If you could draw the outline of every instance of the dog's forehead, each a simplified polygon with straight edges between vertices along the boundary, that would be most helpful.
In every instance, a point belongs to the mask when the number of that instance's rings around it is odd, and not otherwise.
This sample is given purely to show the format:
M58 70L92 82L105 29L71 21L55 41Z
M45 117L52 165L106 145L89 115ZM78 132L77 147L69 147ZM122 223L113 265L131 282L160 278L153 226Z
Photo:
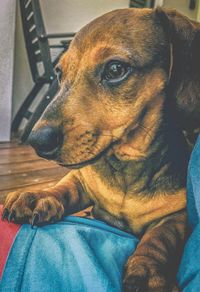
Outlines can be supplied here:
M86 35L88 37L94 38L94 40L101 38L107 34L111 39L113 35L110 35L111 31L115 35L119 33L123 34L123 31L126 35L127 29L130 30L132 29L135 30L147 28L148 25L147 22L152 19L152 10L148 9L118 9L105 14L95 19L82 28L77 34L75 39L75 43L81 42L86 39Z
M110 44L117 43L115 42L123 43L130 40L132 41L136 40L139 42L147 40L146 36L148 35L148 39L155 39L155 14L153 10L149 9L119 9L105 14L97 18L88 24L79 31L73 41L73 46L78 48L82 51L95 45L96 42L100 42ZM137 43L134 44L137 45Z
M151 58L158 50L158 46L162 45L163 39L162 27L156 21L156 19L154 11L150 9L120 9L118 10L112 11L99 17L88 24L79 31L72 42L69 50L64 58L65 63L72 63L74 59L74 64L79 62L82 59L87 59L87 64L90 61L94 63L115 55L119 55L123 57L129 57L129 55L133 55L137 58L148 62L147 58Z

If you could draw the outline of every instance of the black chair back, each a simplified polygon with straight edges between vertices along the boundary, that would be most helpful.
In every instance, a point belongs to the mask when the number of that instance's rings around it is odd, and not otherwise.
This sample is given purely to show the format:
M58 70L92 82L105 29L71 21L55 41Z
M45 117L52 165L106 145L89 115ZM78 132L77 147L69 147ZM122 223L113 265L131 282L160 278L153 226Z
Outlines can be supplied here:
M47 106L54 97L59 87L54 70L55 67L60 57L68 48L71 41L75 34L76 33L64 33L46 34L45 28L41 11L39 0L19 0L21 13L23 31L24 33L24 38L27 51L27 55L34 84L18 111L12 122L12 132L18 132L22 123L23 126L23 121L26 120L26 124L24 127L21 137L22 142L26 142L27 139L34 125L40 117ZM40 92L44 87L44 85L49 85L48 89L43 94L41 98ZM49 39L56 39L60 43L49 44ZM34 101L36 101L39 100L38 104L34 110L31 108ZM53 57L51 54L53 49L58 53Z
M54 78L55 78L53 66L50 53L49 44L45 29L41 12L39 0L20 0L20 5L22 21L26 47L31 71L32 77L36 84L42 77L47 83L51 83Z
M152 7L153 9L155 0L130 0L130 4L129 6L134 8L138 8L151 7Z

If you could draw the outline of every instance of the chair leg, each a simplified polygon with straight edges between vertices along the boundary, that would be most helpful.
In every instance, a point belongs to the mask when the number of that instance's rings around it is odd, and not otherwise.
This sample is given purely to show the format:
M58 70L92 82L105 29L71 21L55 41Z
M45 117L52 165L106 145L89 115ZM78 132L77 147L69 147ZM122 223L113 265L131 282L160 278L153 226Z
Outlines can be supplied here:
M17 132L22 121L22 120L26 115L26 113L28 109L32 103L36 96L43 86L44 85L44 81L42 81L35 84L30 92L24 101L17 113L13 121L12 122L11 128L12 132Z
M43 97L41 101L32 115L27 124L21 136L21 140L24 144L26 142L28 138L31 131L35 124L41 116L47 106L56 94L58 90L58 83L57 79L55 79L50 86L47 92Z

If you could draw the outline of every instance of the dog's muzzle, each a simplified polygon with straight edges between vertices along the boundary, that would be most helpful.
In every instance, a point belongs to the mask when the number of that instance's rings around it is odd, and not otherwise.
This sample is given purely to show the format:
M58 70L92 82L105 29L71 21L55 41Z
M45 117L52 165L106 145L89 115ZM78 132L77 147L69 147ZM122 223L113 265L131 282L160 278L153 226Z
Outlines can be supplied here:
M47 126L42 128L41 128L31 132L28 142L35 150L38 155L44 158L49 159L55 159L62 145L63 137L62 133L59 129Z

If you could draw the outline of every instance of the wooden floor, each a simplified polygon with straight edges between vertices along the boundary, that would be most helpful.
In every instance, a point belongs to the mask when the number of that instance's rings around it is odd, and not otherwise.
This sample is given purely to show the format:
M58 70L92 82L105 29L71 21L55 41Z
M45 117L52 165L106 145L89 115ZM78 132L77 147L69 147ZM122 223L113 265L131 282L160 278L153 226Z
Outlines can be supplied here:
M4 203L3 202L7 193L12 191L19 190L23 191L27 190L42 189L52 186L66 174L68 170L57 165L56 163L47 161L38 157L30 146L25 145L21 145L16 142L11 143L0 143L0 203Z

